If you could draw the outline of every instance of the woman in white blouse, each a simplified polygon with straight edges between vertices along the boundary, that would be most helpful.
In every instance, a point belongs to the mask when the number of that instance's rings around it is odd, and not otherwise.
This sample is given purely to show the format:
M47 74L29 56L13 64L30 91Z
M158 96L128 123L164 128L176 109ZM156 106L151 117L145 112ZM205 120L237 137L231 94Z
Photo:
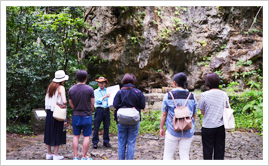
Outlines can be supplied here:
M48 86L45 98L45 107L47 114L46 118L45 131L44 138L44 142L47 146L47 150L46 159L60 160L64 158L63 156L58 155L59 146L63 144L66 144L66 131L63 130L64 125L64 121L59 121L53 118L53 113L56 103L62 108L66 108L67 101L66 98L65 89L63 85L66 80L68 80L69 76L64 74L66 73L62 70L60 70L55 72L55 77L49 86ZM51 150L51 146L54 146L54 154L52 154Z

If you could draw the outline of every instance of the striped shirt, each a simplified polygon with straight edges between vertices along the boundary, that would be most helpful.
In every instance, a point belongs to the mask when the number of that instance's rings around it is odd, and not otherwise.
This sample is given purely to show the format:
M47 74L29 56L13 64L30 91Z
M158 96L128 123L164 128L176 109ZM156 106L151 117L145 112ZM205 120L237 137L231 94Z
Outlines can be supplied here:
M202 94L198 104L198 109L205 111L204 117L203 120L202 127L207 128L216 128L221 126L224 125L223 120L223 115L224 105L225 103L227 108L228 106L228 97L226 92L219 90L210 90L203 93Z

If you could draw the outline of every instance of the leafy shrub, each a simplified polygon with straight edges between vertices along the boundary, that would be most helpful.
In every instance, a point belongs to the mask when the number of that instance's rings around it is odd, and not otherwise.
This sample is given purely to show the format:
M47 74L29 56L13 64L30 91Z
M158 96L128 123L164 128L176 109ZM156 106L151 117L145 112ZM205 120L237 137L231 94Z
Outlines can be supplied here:
M233 94L230 99L231 100L230 104L232 108L233 108L235 112L234 113L236 125L237 130L238 129L243 129L247 130L248 129L255 129L256 131L263 132L263 91L261 90L254 90L248 89L240 95L236 94Z
M34 134L31 129L31 126L28 124L14 124L10 125L7 125L6 130L7 132L14 133L22 134L26 135L30 134Z
M98 82L96 81L91 81L90 83L89 81L89 86L91 86L94 90L98 88L99 86L98 87Z
M151 110L144 112L142 110L141 114L142 118L141 116L142 121L140 123L139 134L151 133L155 134L159 134L160 124L161 115L161 111L152 111ZM115 120L114 119L114 113L111 111L110 115L111 119L110 127L109 132L112 134L117 134L118 130L117 129L117 124Z

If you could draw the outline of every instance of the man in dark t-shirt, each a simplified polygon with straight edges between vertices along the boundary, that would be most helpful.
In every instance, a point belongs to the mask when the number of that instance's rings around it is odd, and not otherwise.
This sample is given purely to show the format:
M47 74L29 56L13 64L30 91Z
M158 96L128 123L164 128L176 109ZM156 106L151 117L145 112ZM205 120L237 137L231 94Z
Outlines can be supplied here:
M84 139L83 142L83 155L81 159L82 160L91 160L91 158L87 157L87 153L90 142L90 138L89 138L92 132L92 111L94 108L94 91L92 87L88 85L85 84L87 80L87 72L84 70L79 70L76 74L77 80L78 78L78 83L70 88L69 92L68 93L68 97L70 105L73 110L72 124L74 137L73 138L73 146L74 156L73 160L79 160L77 152L78 152L78 149L79 137L81 133L81 130L83 130Z

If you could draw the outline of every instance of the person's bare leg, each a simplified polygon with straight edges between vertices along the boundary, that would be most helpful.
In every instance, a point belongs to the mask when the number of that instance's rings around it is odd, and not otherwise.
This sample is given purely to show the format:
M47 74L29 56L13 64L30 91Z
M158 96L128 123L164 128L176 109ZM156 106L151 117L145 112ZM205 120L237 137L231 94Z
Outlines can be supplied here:
M47 154L51 155L52 154L51 151L51 145L47 145Z
M59 146L54 146L54 156L58 156Z
M89 147L90 141L90 136L86 136L85 138L84 136L83 145L83 157L86 158L87 156L87 152Z
M72 143L73 147L74 157L78 157L78 147L79 139L79 135L74 135L73 138L73 145Z

